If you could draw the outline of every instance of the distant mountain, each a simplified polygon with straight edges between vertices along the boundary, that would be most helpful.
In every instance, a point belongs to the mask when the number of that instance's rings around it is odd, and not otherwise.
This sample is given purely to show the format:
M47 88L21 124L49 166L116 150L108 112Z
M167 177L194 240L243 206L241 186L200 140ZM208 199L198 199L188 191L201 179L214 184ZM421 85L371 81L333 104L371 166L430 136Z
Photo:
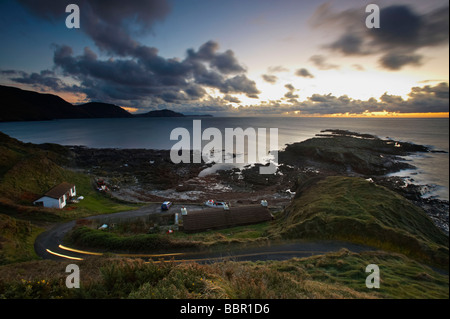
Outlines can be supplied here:
M136 114L133 116L140 117L185 117L185 115L181 113L180 113L165 109L161 110L156 110L141 114Z
M98 102L92 102L76 106L75 107L88 114L93 118L122 118L133 117L133 115L127 111L117 105Z
M88 113L82 109L78 109L58 96L50 94L43 94L31 91L22 90L14 87L0 86L0 99L1 103L0 108L0 121L32 121L58 119L83 118L90 117Z
M132 114L117 105L98 102L92 102L80 105L74 105L55 95L51 94L45 94L32 91L24 90L18 88L0 85L0 122L13 121L38 121L58 119L102 118L120 118L143 117L185 117L184 114L165 109L152 111L141 114Z

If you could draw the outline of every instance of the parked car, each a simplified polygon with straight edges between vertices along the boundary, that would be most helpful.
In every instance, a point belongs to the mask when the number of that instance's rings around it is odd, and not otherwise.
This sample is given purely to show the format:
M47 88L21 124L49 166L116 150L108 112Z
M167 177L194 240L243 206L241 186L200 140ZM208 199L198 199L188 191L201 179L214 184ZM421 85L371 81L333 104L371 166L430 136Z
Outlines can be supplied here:
M161 206L161 210L167 210L172 206L172 202L168 201L164 201L166 202L163 202Z
M225 210L229 210L229 205L225 202L220 201L216 201L211 199L211 200L206 201L205 204L206 206L216 208L223 208Z

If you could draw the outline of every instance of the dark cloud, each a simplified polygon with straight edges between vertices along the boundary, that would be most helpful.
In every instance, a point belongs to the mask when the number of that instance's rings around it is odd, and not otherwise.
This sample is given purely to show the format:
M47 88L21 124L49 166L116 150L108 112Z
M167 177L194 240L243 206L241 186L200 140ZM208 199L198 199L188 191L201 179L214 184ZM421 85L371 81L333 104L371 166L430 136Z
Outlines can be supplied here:
M449 34L449 8L447 3L431 12L420 13L408 5L392 5L380 8L380 28L374 28L370 29L365 26L364 19L367 15L362 7L360 10L353 9L337 12L333 11L328 3L320 6L314 15L316 21L311 22L314 27L327 27L342 31L338 39L323 47L346 56L378 55L380 66L389 70L399 70L407 65L418 66L423 60L423 56L418 52L421 48L448 44Z
M99 49L122 56L133 55L134 50L139 48L139 43L132 38L134 33L144 33L149 32L155 23L164 19L171 10L170 3L166 0L111 0L107 1L97 0L79 0L75 2L80 8L80 18L81 30L94 40ZM65 8L70 2L63 1L43 0L38 1L30 0L18 0L33 13L42 18L56 22L64 19L67 15Z
M403 5L394 5L380 9L380 28L371 29L370 33L373 37L376 43L392 46L414 46L418 45L420 33L426 19L425 15L422 17L414 12L412 10L409 6Z
M48 70L44 70L38 73L36 72L29 73L21 71L11 70L2 70L0 73L1 74L8 77L11 81L29 86L41 91L48 92L66 92L79 93L79 87L75 85L68 85L61 80L55 73L54 71Z
M241 101L236 97L228 95L225 95L223 99L226 101L233 103L241 103Z
M235 56L233 51L228 50L223 53L217 53L219 47L218 43L213 41L209 41L202 45L196 53L193 49L188 50L188 59L196 61L197 60L208 62L210 66L216 68L220 72L226 74L241 73L246 71L244 67L240 65Z
M206 92L201 86L193 84L190 84L184 91L191 97L195 99L197 99L201 98L206 95Z
M302 77L309 78L314 78L314 77L307 69L303 68L296 70L295 75Z
M223 93L245 93L248 97L253 98L258 98L257 94L261 93L257 88L255 82L249 79L244 75L238 75L234 77L227 79L219 90Z
M144 45L135 39L136 35L151 31L155 23L164 19L170 11L169 0L123 0L98 1L79 0L81 30L89 36L100 50L109 54L112 58L102 61L92 49L86 47L82 55L75 56L71 47L64 45L55 45L54 58L55 70L60 71L63 75L77 80L80 84L79 90L90 99L102 99L113 102L114 100L145 101L152 103L181 103L198 100L207 96L206 87L214 88L225 94L243 94L256 99L259 92L254 81L247 79L245 67L240 64L232 50L219 51L219 44L214 41L209 41L200 46L199 50L189 49L184 59L168 59L160 56L157 48ZM39 1L19 0L23 5L39 17L52 21L59 21L66 17L64 2L48 0ZM15 82L27 80L15 78ZM49 83L56 87L58 83Z
M284 96L285 100L286 98L289 103L298 103L298 101L299 95L294 93L298 90L291 84L286 84L285 87L288 91Z
M339 39L333 43L328 46L329 48L333 50L338 51L346 55L358 55L365 54L362 47L363 45L363 40L357 36L350 34L345 34Z
M55 66L62 71L64 75L73 77L82 83L88 97L99 96L93 88L98 88L104 91L102 95L106 94L110 98L115 98L118 92L126 92L127 97L133 99L157 98L171 103L178 99L182 101L193 99L199 99L206 95L205 87L215 88L224 93L245 94L250 97L256 97L260 93L256 86L255 82L247 78L245 74L230 75L229 72L245 71L234 66L240 65L230 50L225 53L218 52L218 44L210 41L200 47L198 51L191 49L187 50L187 56L184 60L172 59L167 59L158 55L158 49L142 45L136 52L135 58L100 60L94 52L87 47L81 56L74 56L72 48L65 46L59 46L55 48L54 59ZM225 56L233 58L226 61L220 59Z
M410 94L409 92L409 97L413 99L432 98L433 98L448 102L449 96L449 87L448 83L444 82L442 82L434 86L429 86L429 85L422 87L414 87L412 88Z
M264 80L265 81L269 83L274 84L277 82L278 78L277 76L268 74L263 74L262 77Z
M401 53L392 52L385 55L380 58L380 64L385 68L391 70L399 70L404 66L409 64L410 65L420 66L421 64L422 56L417 54L413 54Z

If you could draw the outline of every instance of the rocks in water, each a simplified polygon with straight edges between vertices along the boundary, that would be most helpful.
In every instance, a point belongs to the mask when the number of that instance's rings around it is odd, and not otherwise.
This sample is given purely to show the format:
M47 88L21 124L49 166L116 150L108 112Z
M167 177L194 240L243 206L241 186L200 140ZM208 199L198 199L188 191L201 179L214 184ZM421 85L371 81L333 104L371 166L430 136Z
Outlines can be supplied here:
M286 146L285 150L278 154L280 163L300 166L311 165L323 170L333 171L339 173L343 173L347 174L352 173L371 176L382 175L413 167L402 160L401 156L406 156L412 153L419 152L430 152L427 147L410 143L397 142L392 140L384 140L369 134L363 134L341 130L325 130L328 134L320 134L316 137L302 142L290 144Z

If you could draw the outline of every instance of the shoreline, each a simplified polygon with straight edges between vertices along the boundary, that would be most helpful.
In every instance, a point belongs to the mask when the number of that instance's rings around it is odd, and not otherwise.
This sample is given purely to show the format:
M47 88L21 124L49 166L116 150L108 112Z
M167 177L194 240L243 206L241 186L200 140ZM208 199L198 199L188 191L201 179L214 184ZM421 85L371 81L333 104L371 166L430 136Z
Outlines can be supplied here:
M423 189L431 185L418 185L406 182L404 177L394 175L402 170L414 168L411 164L403 161L402 156L423 152L431 152L424 146L402 142L402 147L394 147L395 140L383 140L373 135L356 133L343 130L325 130L317 137L288 145L284 150L280 151L277 172L272 175L259 175L259 167L263 164L257 164L240 168L220 169L213 173L201 176L204 171L212 168L213 164L201 163L175 164L170 161L170 151L162 150L106 148L99 149L80 146L63 146L69 153L70 160L66 167L83 171L96 180L104 180L111 195L122 200L133 202L158 202L168 200L187 203L197 203L212 199L228 201L231 205L254 204L264 199L280 209L284 209L290 202L293 197L300 178L321 178L332 175L363 177L391 189L425 210L427 214L444 233L449 234L448 208L449 200L423 197Z

